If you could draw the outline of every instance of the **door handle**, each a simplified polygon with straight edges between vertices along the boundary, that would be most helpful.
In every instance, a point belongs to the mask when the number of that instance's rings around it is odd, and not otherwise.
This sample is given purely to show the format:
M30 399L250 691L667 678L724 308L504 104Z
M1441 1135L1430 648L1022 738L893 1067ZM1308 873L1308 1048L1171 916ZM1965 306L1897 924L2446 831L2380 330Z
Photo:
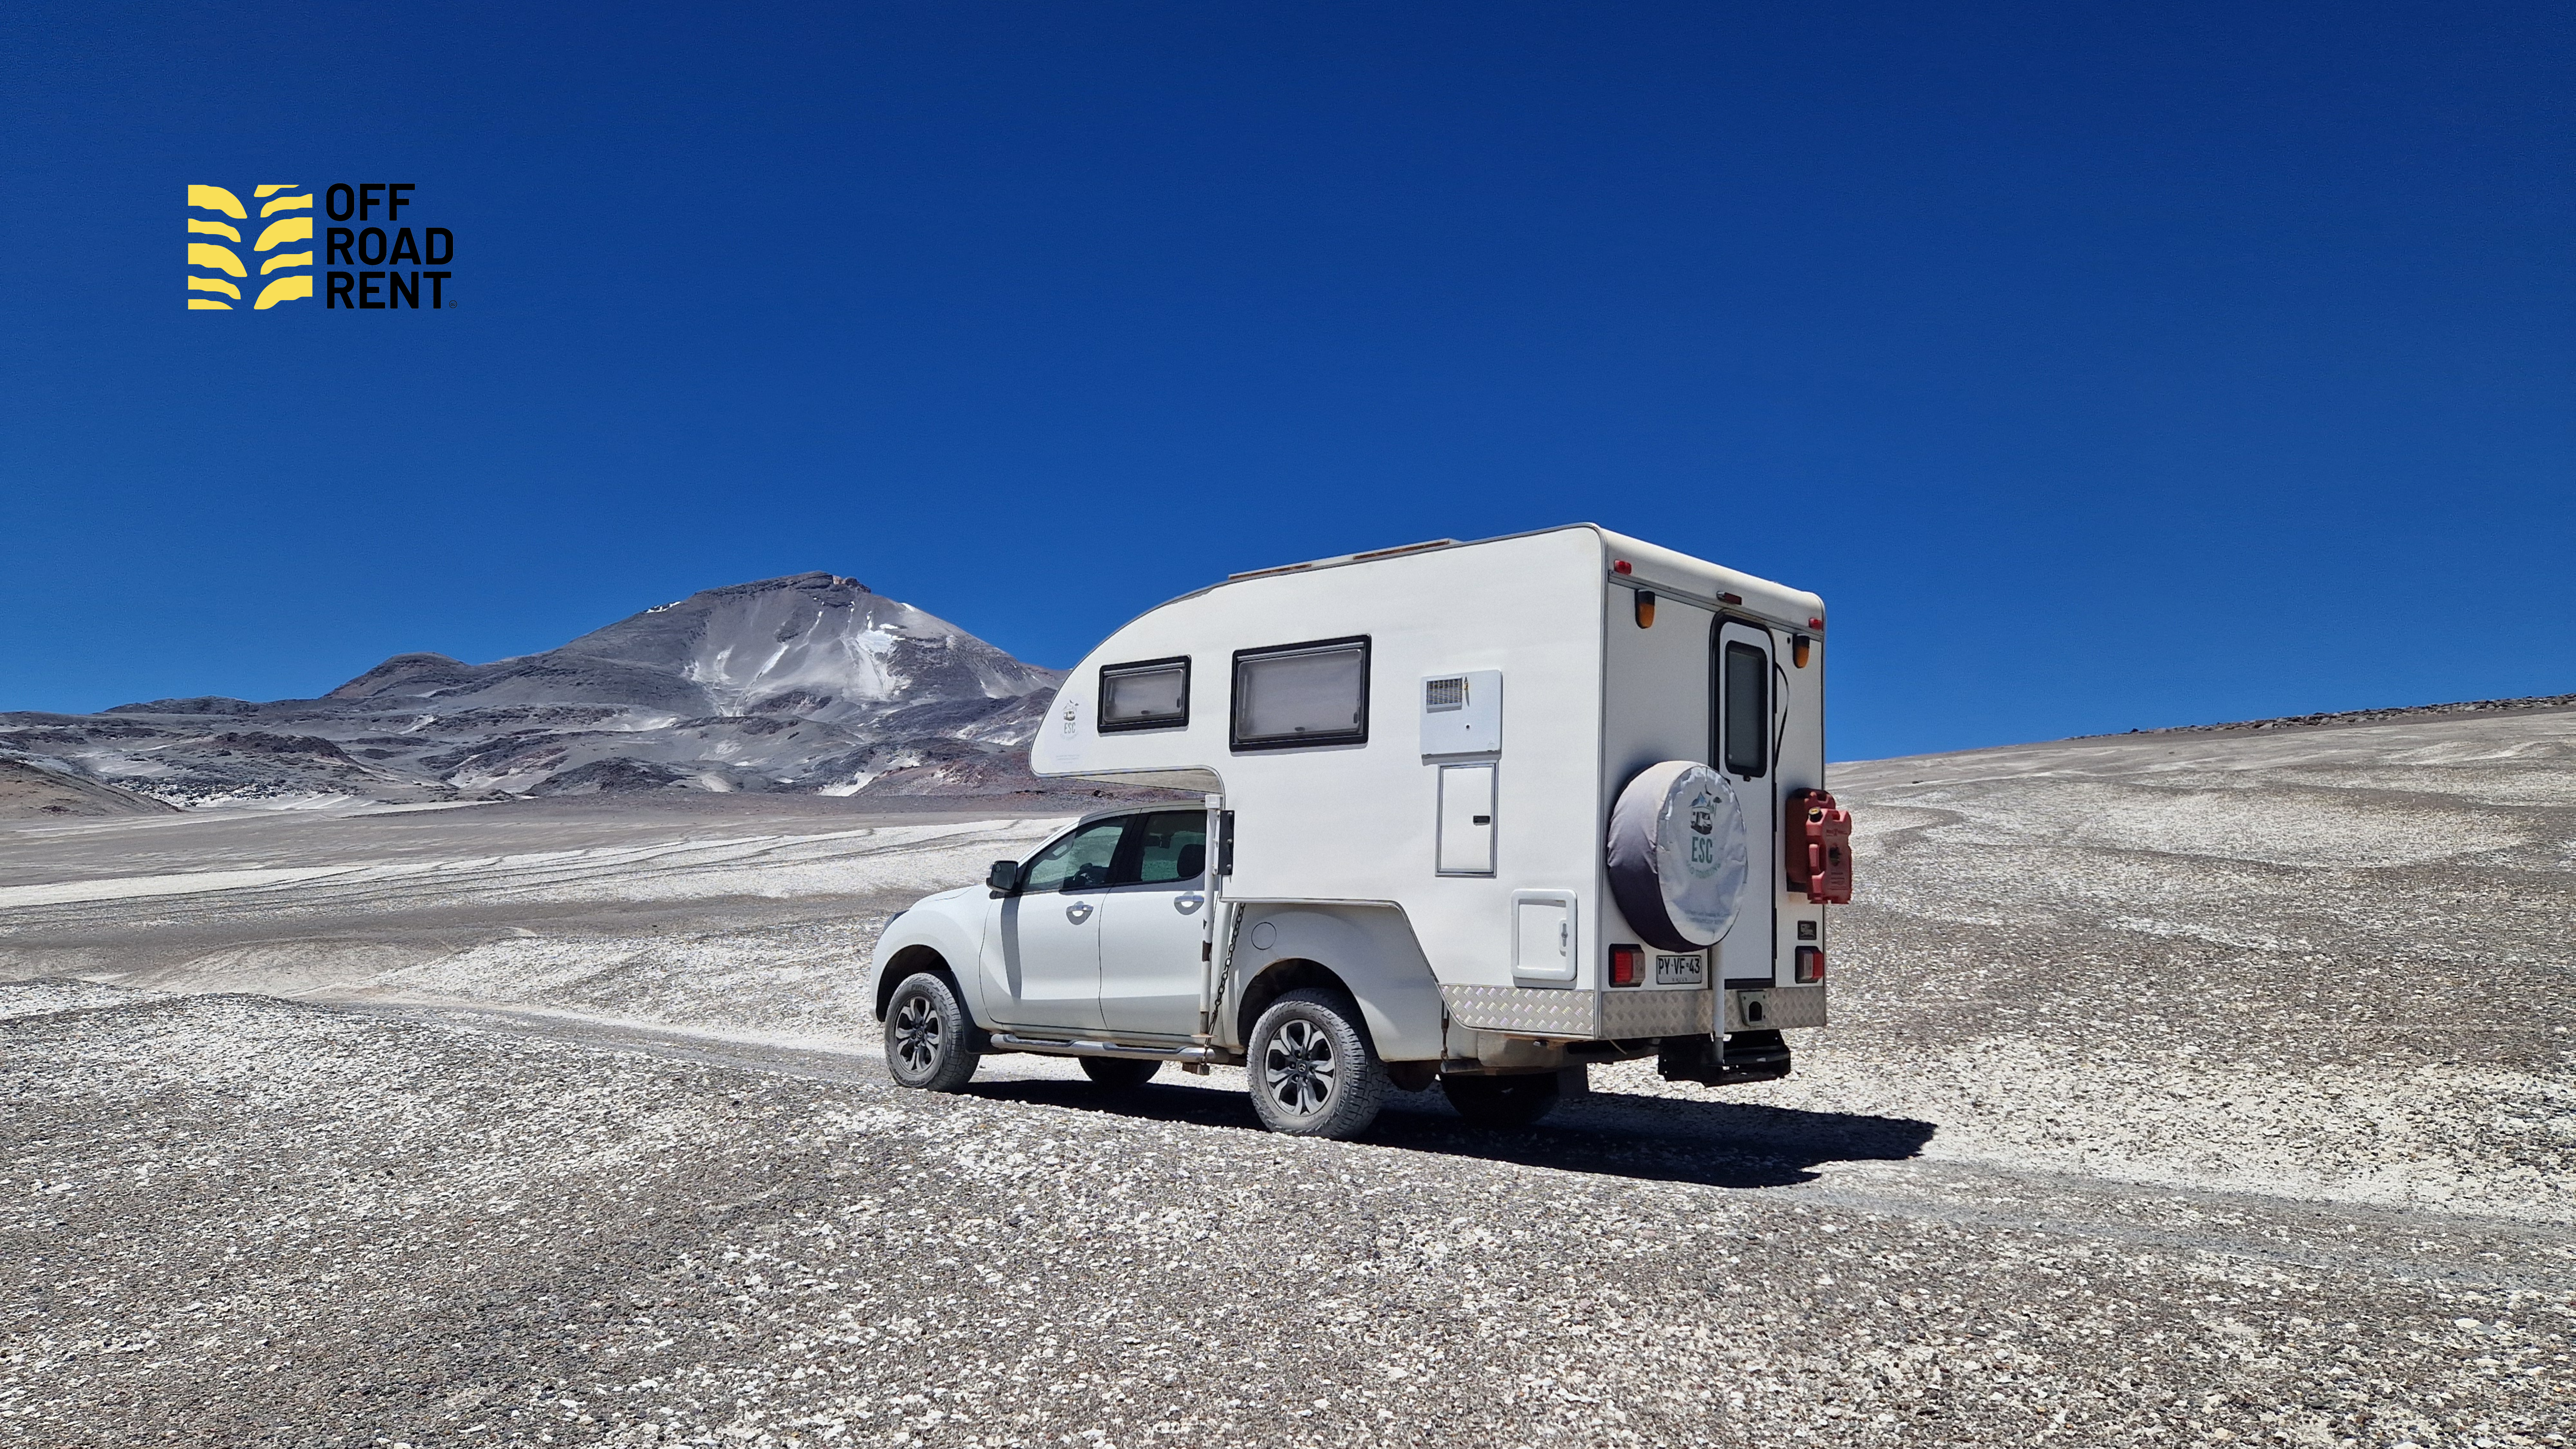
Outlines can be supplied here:
M1174 898L1173 903L1176 911L1185 915L1196 911L1204 902L1204 897L1195 893L1185 893Z
M1091 904L1081 901L1075 901L1066 907L1066 918L1073 924L1082 924L1092 915L1094 908Z

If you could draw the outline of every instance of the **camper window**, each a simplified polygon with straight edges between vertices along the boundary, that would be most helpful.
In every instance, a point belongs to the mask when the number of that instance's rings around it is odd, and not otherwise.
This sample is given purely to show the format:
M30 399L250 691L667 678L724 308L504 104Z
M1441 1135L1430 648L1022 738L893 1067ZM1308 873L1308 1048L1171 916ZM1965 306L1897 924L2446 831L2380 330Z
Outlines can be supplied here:
M1188 719L1190 659L1183 657L1104 666L1100 670L1098 729L1103 732L1186 727Z
M1770 715L1768 692L1770 677L1769 661L1763 651L1746 643L1730 642L1724 646L1723 757L1727 771L1748 779L1765 774L1770 755L1768 732Z
M1356 637L1236 652L1234 658L1232 742L1236 750L1248 750L1366 742L1370 640Z

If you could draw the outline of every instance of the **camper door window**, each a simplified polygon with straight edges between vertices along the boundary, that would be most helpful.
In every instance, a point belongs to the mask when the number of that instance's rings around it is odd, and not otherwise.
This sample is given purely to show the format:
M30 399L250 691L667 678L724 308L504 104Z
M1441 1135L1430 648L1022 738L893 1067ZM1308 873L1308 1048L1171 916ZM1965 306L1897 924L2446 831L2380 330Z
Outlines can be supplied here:
M1187 656L1104 666L1100 670L1098 729L1103 732L1186 727L1188 720L1190 661Z
M1723 680L1724 692L1724 759L1727 770L1746 779L1762 775L1771 756L1768 735L1770 712L1768 697L1770 663L1763 651L1747 644L1732 641L1725 645Z
M1366 742L1370 642L1365 636L1239 651L1234 656L1232 743L1236 751Z

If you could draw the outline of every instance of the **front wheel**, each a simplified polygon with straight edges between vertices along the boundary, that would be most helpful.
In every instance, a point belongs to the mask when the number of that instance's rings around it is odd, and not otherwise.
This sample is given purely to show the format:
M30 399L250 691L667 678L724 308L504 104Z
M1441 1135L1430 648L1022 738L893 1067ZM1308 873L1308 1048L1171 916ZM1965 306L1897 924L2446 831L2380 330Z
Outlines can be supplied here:
M1357 1005L1338 992L1308 988L1286 993L1260 1015L1248 1045L1247 1075L1256 1112L1265 1127L1284 1134L1346 1139L1365 1131L1378 1116L1387 1087L1387 1072L1359 1022Z
M900 1086L953 1093L964 1088L975 1072L981 1055L973 1048L974 1029L949 983L937 975L922 973L907 978L897 986L889 1002L885 1030L886 1055L890 1073Z
M1558 1105L1561 1081L1555 1073L1495 1076L1445 1076L1440 1080L1445 1095L1461 1116L1477 1126L1503 1128L1526 1127L1540 1120Z

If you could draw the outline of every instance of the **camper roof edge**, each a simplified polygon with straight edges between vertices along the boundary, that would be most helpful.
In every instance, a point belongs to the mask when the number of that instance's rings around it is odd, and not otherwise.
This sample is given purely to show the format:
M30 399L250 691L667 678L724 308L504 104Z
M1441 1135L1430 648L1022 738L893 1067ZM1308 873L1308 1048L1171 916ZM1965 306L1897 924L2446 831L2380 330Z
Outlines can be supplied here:
M1235 573L1221 581L1168 599L1156 609L1252 580L1378 562L1435 551L1482 546L1565 531L1588 530L1601 538L1605 554L1604 568L1624 574L1628 582L1716 608L1738 609L1794 630L1821 632L1825 606L1820 596L1622 534L1593 522L1577 522L1470 540L1441 539ZM1628 562L1629 570L1616 570L1619 561Z
M1719 609L1745 613L1795 631L1822 633L1825 610L1820 596L1593 525L1577 525L1596 528L1611 556L1610 569L1636 585ZM1617 568L1623 559L1630 568Z

